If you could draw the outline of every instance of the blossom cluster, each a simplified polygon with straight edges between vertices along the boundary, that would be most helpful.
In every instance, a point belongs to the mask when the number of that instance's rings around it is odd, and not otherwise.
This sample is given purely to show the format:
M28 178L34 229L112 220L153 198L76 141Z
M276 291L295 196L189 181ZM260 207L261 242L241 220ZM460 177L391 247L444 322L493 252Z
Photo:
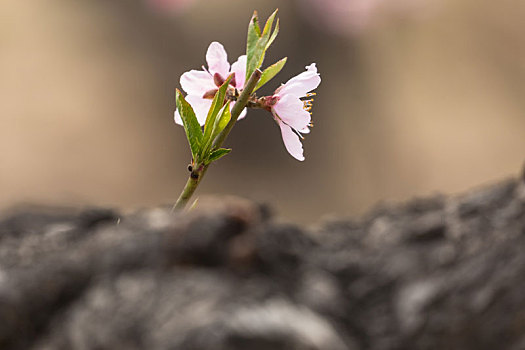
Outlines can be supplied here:
M276 16L279 10L275 10L262 27L256 10L249 21L246 45L246 55L242 55L232 65L228 60L228 56L222 44L215 42L211 43L206 54L207 68L203 66L203 70L191 70L183 74L180 79L181 88L187 93L186 97L176 88L176 110L174 114L175 122L183 126L191 150L192 160L188 168L190 175L173 209L181 209L185 208L210 165L229 153L231 149L222 147L231 130L238 120L246 116L248 108L258 108L268 111L279 127L285 147L291 156L300 161L304 160L302 142L303 134L309 133L312 125L310 112L315 94L311 92L319 86L321 79L315 63L307 66L305 71L290 79L275 90L272 95L257 97L256 91L273 79L282 69L286 63L286 57L262 70L262 66L267 51L278 35L279 29L279 20Z
M310 132L311 122L311 112L313 91L319 86L321 79L315 63L307 66L305 71L292 78L275 90L274 95L257 97L254 93L250 98L247 108L260 108L269 111L281 130L282 139L289 154L301 161L305 160L301 141L302 135ZM229 108L233 109L237 97L244 87L246 82L247 56L243 55L230 65L227 54L222 44L213 41L206 52L206 60L208 67L201 70L191 70L183 74L180 79L181 88L187 93L186 100L192 107L200 126L204 125L216 93L230 75L231 77L226 96L231 102ZM176 110L173 118L177 124L184 125L180 113ZM244 118L247 113L245 107L238 119Z

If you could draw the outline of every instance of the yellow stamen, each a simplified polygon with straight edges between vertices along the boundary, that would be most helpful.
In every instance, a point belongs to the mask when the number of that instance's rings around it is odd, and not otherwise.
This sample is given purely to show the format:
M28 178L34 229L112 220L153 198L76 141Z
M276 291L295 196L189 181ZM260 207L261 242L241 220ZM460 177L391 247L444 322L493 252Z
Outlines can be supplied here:
M316 93L307 93L305 97L301 98L301 99L303 103L303 109L311 114L312 114L311 109L312 111L314 99L310 97L316 96Z

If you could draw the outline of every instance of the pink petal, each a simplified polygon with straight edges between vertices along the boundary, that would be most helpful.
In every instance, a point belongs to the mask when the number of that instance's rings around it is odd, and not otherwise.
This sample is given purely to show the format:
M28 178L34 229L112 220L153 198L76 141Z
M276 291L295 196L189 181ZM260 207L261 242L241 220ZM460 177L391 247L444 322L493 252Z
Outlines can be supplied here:
M317 66L316 68L316 63L314 63L310 64L311 65L305 67L308 73L309 72L318 73Z
M276 113L280 119L290 126L299 131L307 129L310 123L311 119L310 113L305 110L303 102L298 98L291 95L284 95L275 105L273 109Z
M278 95L281 96L288 94L298 97L303 97L309 92L317 88L321 81L320 75L317 73L317 69L315 63L306 67L307 71L303 72L296 76L292 78L286 83L278 89Z
M247 108L244 108L240 115L239 114L238 120L240 120L246 117L247 113Z
M246 78L246 72L247 56L245 55L241 55L236 62L232 64L231 68L231 72L236 74L235 75L236 83L236 88L239 89L243 89L244 87L245 82Z
M182 88L187 94L192 95L202 96L208 91L217 88L213 81L213 77L209 73L205 71L192 70L183 74L180 79L180 83Z
M183 123L180 115L177 109L176 109L174 113L174 120L176 124L183 125Z
M301 142L298 136L290 127L279 121L278 122L284 143L287 150L293 157L300 161L304 161L303 150Z
M225 79L226 79L230 70L230 65L227 58L227 54L222 44L216 42L212 42L209 47L206 54L206 62L207 60L209 70L212 76L216 73L218 73Z
M200 125L204 125L206 120L209 109L211 106L212 100L200 98L199 96L191 95L186 96L186 100L192 107L195 113ZM175 110L174 115L174 120L176 124L183 125L181 117L178 111L179 110Z
M205 124L208 113L212 103L212 99L203 99L202 97L193 95L186 96L186 100L192 107L201 126Z

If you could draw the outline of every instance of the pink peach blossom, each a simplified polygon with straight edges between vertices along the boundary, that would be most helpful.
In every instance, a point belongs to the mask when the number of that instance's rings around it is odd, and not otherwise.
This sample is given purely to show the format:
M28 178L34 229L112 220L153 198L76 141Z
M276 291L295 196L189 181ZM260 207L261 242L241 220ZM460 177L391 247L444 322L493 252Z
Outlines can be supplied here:
M309 126L311 126L311 116L310 112L312 99L303 99L315 95L308 92L317 88L321 82L321 78L317 71L316 64L314 63L306 67L306 71L294 77L277 89L275 93L270 99L271 110L273 115L281 130L282 137L287 151L295 158L300 161L304 161L303 148L300 139L303 134L309 133Z
M183 74L180 79L181 88L187 93L186 99L193 108L200 125L204 125L209 110L215 93L220 85L224 82L229 75L233 73L235 74L230 83L231 87L241 90L244 86L246 71L246 55L240 56L237 61L230 66L226 52L222 44L216 42L212 42L209 47L206 54L206 59L208 66L207 70L203 66L203 70L192 70ZM176 123L182 125L182 121L177 109L174 114L174 119ZM247 112L245 108L238 119L244 118ZM233 109L234 102L231 106Z
M146 4L153 10L160 13L175 14L181 14L191 6L195 0L146 0Z
M442 0L301 0L299 3L299 8L307 20L322 30L342 34L357 35L383 20L387 18L425 18L426 15L434 13Z

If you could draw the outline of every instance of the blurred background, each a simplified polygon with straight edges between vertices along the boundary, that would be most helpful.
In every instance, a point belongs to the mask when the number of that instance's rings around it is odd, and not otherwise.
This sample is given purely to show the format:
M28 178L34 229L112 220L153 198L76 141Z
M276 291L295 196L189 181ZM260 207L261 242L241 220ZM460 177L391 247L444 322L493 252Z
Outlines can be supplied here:
M231 63L244 53L247 24L255 8L264 19L278 6L282 32L266 57L266 65L288 55L288 64L264 92L268 92L316 61L323 80L313 108L315 127L304 141L306 162L297 162L285 152L278 127L266 112L254 110L234 128L227 143L234 151L211 168L197 195L210 194L232 194L270 203L283 219L311 223L328 214L356 216L380 201L396 201L440 192L453 193L519 173L525 157L525 3L520 0L483 1L475 0L236 0L58 0L36 1L2 0L0 10L0 209L23 203L62 205L99 205L132 208L173 203L185 184L190 156L183 129L173 123L174 93L182 73L205 64L205 51L212 40L225 44Z

